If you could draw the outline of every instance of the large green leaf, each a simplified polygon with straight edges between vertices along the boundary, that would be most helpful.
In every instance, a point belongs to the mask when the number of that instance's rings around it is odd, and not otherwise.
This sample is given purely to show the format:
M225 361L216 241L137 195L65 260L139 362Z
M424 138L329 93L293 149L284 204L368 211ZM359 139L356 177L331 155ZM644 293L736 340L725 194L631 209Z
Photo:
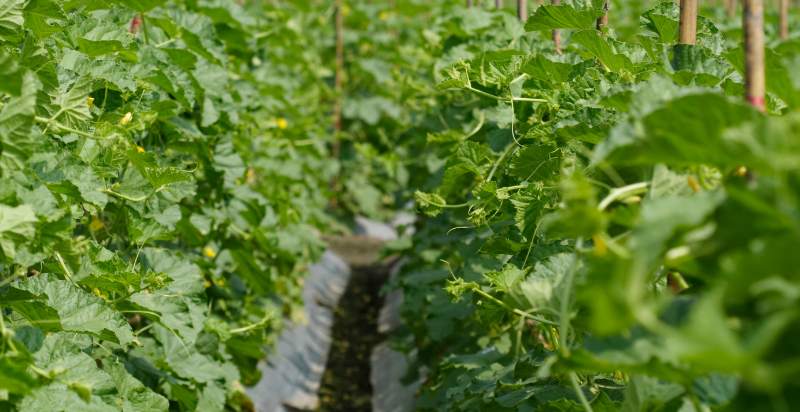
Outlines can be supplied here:
M661 162L673 165L685 165L702 163L730 168L749 161L751 149L747 149L748 142L733 135L726 134L726 130L750 121L757 120L760 116L754 109L742 103L738 103L716 93L703 93L690 95L672 100L630 125L624 123L617 126L610 138L598 147L597 156L604 157L611 153L610 158L621 163ZM749 140L760 136L747 133Z
M559 29L574 29L581 30L594 28L597 19L603 12L593 8L581 9L577 9L567 5L556 6L546 5L542 5L536 9L536 11L528 20L525 27L527 31Z
M28 72L23 76L21 86L21 96L12 98L0 110L0 142L2 151L0 153L0 166L4 169L21 169L37 144L36 136L31 129L33 125L36 108L37 94L41 84L32 73ZM9 77L13 82L13 76Z
M61 8L60 4L52 0L30 0L24 9L25 27L29 29L39 38L44 38L58 32L62 31L65 17Z
M100 298L86 292L68 281L59 279L53 274L42 274L12 284L12 292L7 293L5 303L37 325L72 332L87 333L108 340L116 342L124 346L133 342L134 338L130 327L122 316Z
M50 118L52 121L62 122L68 126L76 128L84 127L85 123L91 119L90 108L88 102L89 94L95 90L95 81L88 77L82 77L73 83L68 85L62 85L57 92L51 94L51 99L53 106L53 112Z
M615 52L607 40L600 35L597 30L583 30L573 34L571 38L572 41L582 46L596 58L608 69L615 72L624 71L632 71L633 65L629 58L623 54Z

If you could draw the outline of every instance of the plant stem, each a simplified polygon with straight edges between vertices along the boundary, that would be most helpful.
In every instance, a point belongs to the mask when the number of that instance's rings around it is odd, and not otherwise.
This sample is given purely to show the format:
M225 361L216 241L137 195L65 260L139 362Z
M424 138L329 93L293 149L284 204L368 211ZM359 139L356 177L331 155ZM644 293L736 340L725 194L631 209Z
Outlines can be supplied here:
M66 126L52 119L42 118L44 117L35 116L34 119L36 122L46 124L47 127L52 126L61 131L73 133L85 137L90 138L94 138L94 135Z
M248 332L248 331L262 327L268 323L273 317L271 313L266 314L261 320L255 323L242 327L229 330L229 333L234 334L239 334Z
M574 371L569 373L570 380L578 398L581 404L586 412L594 412L591 406L580 387L577 377Z
M68 267L67 267L63 258L59 252L55 252L55 257L65 276L68 281L72 282L72 275Z
M479 288L474 288L473 290L480 295L488 299L502 307L512 312L517 315L522 317L531 319L541 323L552 325L556 325L556 323L546 319L532 315L530 313L511 307L505 303L488 293L484 291Z
M626 197L646 192L649 182L640 182L611 190L607 196L598 204L598 210L603 211L612 203L617 200Z
M148 30L147 27L146 19L144 15L144 13L143 13L141 14L140 15L140 19L142 23L142 30L144 42L146 45L149 44Z
M114 191L109 189L103 189L102 192L105 193L109 194L116 197L133 202L141 202L146 200L151 196L149 195L145 195L138 197L131 197Z

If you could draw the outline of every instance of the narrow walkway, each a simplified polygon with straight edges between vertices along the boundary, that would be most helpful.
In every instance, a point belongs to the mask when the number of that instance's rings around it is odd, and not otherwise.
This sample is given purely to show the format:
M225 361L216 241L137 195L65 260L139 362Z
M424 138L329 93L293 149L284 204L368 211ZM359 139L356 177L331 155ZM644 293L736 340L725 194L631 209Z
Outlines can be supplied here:
M380 291L388 276L388 269L384 266L364 266L353 268L351 277L346 290L334 312L334 319L332 335L332 342L319 394L320 400L319 412L372 412L371 355L375 347L385 339L378 330L378 321L384 298Z
M264 376L257 386L248 389L258 412L372 412L374 407L376 411L391 412L408 412L414 408L404 399L408 392L393 384L405 373L404 355L392 351L386 347L386 336L391 329L381 290L389 275L394 262L382 259L380 252L385 241L391 239L392 229L386 229L385 225L365 221L360 226L359 234L347 236L323 236L329 249L317 263L311 266L303 290L305 321L290 325L282 333L274 353L260 367ZM380 371L372 371L372 364L382 364ZM373 392L373 381L382 385Z

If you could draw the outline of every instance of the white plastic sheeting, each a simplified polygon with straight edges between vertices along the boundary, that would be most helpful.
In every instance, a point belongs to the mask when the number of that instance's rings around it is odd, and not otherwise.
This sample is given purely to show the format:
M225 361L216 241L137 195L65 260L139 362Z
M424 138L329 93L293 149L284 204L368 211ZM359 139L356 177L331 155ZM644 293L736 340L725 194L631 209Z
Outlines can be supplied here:
M276 348L260 366L263 376L260 382L247 390L259 412L288 412L317 410L319 403L318 393L327 362L330 347L334 315L333 310L338 304L351 278L351 269L341 257L328 250L318 263L311 266L303 291L305 323L289 325L281 335ZM391 349L385 342L374 348L371 358L372 367L370 377L373 388L373 412L409 412L414 410L415 393L420 384L405 386L399 381L406 373L407 363L405 355ZM413 223L413 215L401 214L389 225L360 217L356 218L356 234L384 241L398 239L396 227ZM379 329L381 333L388 333L400 325L399 307L402 301L402 293L394 292L387 296L380 314ZM398 276L395 269L391 276Z

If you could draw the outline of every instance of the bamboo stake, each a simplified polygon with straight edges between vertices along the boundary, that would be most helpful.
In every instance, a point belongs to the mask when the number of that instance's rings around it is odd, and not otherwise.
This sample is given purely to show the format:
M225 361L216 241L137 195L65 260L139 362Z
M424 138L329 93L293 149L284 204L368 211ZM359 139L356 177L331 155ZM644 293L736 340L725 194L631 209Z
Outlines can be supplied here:
M765 111L765 67L764 63L765 57L764 45L763 16L763 0L744 0L744 7L743 20L745 47L745 80L746 98L748 102L761 111Z
M784 40L788 39L789 35L788 19L789 15L789 6L790 8L789 0L780 0L780 31L779 29L781 39Z
M528 17L527 6L527 0L517 0L517 12L519 20L523 22L526 22Z
M698 8L697 0L680 0L680 33L679 44L696 45L697 12L697 6Z
M562 53L561 48L561 39L560 32L557 28L552 31L552 38L554 43L555 51L558 55ZM552 0L552 5L557 6L561 5L561 0Z
M495 0L495 6L498 10L499 9L503 7L503 1L501 0Z
M736 6L737 0L725 0L725 2L727 14L729 18L733 18L735 16L736 12Z
M597 19L596 24L596 29L601 31L608 26L608 21L609 1L605 0L603 4L603 14Z
M471 0L466 0L466 7L469 8L473 6L473 1Z
M342 129L342 101L344 74L344 34L343 11L343 0L335 0L336 11L335 16L335 75L334 84L335 98L333 114L334 130L336 136L333 145L333 156L338 159L340 150L340 144L338 136Z
M338 161L340 157L341 147L340 135L342 130L342 103L344 91L343 86L345 73L344 72L344 23L343 0L334 0L335 12L334 20L335 30L335 67L334 88L333 117L333 124L334 134L331 149L331 157ZM339 185L339 174L332 176L328 186L334 193ZM331 207L337 207L338 203L335 195L328 200Z

